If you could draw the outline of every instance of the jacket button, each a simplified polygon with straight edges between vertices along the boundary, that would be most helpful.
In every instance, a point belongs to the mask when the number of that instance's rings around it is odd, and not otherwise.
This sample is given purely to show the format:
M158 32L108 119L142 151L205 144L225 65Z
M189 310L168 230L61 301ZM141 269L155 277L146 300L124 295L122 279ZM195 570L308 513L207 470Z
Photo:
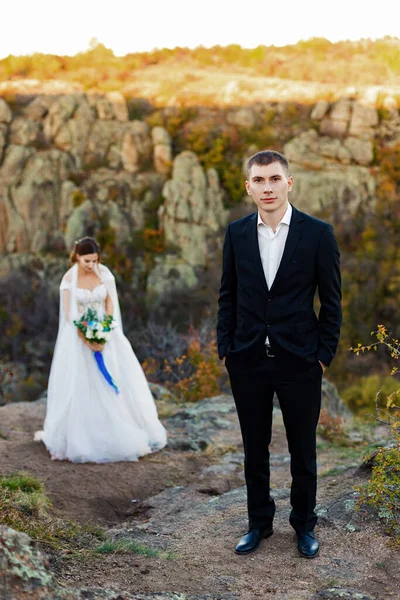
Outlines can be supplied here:
M267 298L268 302L269 302L273 299L270 297Z
M268 329L270 326L270 324L268 322L267 325Z

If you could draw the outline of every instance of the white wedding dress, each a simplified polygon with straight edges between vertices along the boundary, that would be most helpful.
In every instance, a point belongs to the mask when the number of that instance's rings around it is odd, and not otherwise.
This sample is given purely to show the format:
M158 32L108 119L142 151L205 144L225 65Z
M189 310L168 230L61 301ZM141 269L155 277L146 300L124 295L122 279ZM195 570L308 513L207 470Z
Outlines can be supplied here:
M60 325L49 378L47 408L44 430L34 437L43 440L53 459L97 463L123 461L135 461L139 457L162 448L166 445L167 438L165 429L158 418L156 406L145 376L128 340L123 333L114 277L107 267L100 264L96 270L102 282L92 291L77 287L77 264L65 274L61 284ZM111 295L117 326L111 333L102 353L106 367L120 390L119 394L109 385L99 370L92 351L78 336L78 328L72 323L91 307L104 315L107 293ZM70 316L65 314L63 306L63 292L66 288L70 291Z

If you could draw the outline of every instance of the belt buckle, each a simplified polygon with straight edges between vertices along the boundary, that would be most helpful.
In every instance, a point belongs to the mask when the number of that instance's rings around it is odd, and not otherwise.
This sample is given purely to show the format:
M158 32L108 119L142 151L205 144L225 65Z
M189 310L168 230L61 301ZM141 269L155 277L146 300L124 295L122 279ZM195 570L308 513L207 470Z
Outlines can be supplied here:
M276 356L271 353L271 346L268 344L267 343L265 347L266 349L266 353L267 357L272 358L273 358Z

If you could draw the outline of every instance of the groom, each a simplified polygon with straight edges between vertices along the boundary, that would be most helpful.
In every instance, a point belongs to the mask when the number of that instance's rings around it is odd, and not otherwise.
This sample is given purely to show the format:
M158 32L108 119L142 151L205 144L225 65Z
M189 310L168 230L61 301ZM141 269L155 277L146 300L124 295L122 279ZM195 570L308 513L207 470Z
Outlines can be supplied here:
M246 190L257 205L257 212L233 222L227 228L224 246L217 329L219 358L225 361L238 414L244 446L249 530L240 540L235 549L236 554L246 554L257 549L261 539L272 535L275 504L270 492L269 446L271 439L273 396L276 391L282 412L291 460L291 506L290 523L297 534L297 546L301 556L312 559L319 553L319 544L313 531L318 518L315 513L317 473L316 458L316 429L320 411L322 374L332 361L338 344L341 321L340 257L332 226L297 210L287 200L294 183L286 157L275 151L257 152L248 160ZM317 290L319 299L318 319L314 311L314 299Z

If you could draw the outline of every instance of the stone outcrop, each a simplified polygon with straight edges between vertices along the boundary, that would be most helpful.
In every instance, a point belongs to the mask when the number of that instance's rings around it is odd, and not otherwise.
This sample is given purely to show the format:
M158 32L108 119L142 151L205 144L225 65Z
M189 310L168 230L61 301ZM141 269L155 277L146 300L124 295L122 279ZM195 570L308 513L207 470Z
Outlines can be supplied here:
M351 411L347 407L343 400L340 397L337 389L335 385L326 378L324 377L322 381L322 400L321 407L327 411L332 418L340 417L344 419L348 419L351 418Z
M165 128L157 125L151 129L144 120L130 120L127 102L120 92L86 93L76 87L68 93L52 85L52 93L30 93L28 102L15 109L0 97L0 255L48 251L67 252L76 239L87 233L96 235L105 229L112 231L117 248L134 241L136 233L143 230L149 222L163 231L168 254L156 257L142 281L147 281L148 300L195 287L199 281L199 271L206 269L220 253L224 228L232 216L224 207L224 194L215 169L204 170L194 152L185 151L174 157L172 140ZM367 215L375 209L378 166L375 162L377 146L390 147L400 143L400 116L394 96L385 95L385 110L378 113L373 98L357 97L350 89L347 97L342 97L333 102L321 99L312 108L302 107L305 129L301 131L301 123L292 129L297 134L283 146L296 181L290 200L302 210L351 228L352 218ZM184 126L194 134L213 125L216 117L221 131L237 129L239 133L268 126L272 132L281 126L288 106L284 103L259 102L252 105L231 107L219 113L210 108L200 109L198 117ZM243 160L259 148L251 144L244 153ZM172 107L166 107L164 116L173 115ZM242 214L251 208L244 201Z
M154 306L162 298L174 293L195 288L198 283L197 269L206 268L222 244L222 231L228 220L228 211L224 209L223 194L215 169L209 169L205 172L195 154L189 151L184 151L175 158L172 169L172 178L165 183L162 192L164 202L158 210L159 225L164 234L167 247L174 252L155 258L155 265L147 278L147 301Z
M163 191L164 203L159 210L160 225L164 231L167 244L179 247L184 261L193 266L205 266L208 258L208 238L214 237L228 221L228 214L223 205L223 192L220 187L217 172L213 169L208 169L205 174L194 152L185 151L175 158L173 166L172 177L164 186Z
M126 101L118 91L103 95L78 92L67 95L38 95L15 116L6 102L0 98L0 214L1 218L0 239L0 253L25 252L69 248L74 239L82 235L90 223L92 233L96 234L100 221L115 229L117 240L123 242L136 231L143 228L146 211L159 196L170 167L171 157L171 143L167 132L159 126L153 133L143 121L130 121ZM154 160L156 164L155 169L151 169Z
M12 120L12 112L10 108L6 102L3 98L0 98L0 123L4 123L9 124Z
M49 564L46 558L27 535L0 524L0 597L4 600L22 600L26 598L32 598L32 600L47 600L51 598L57 598L55 591L56 584L53 576L49 570Z
M147 281L147 302L151 305L156 305L160 299L164 298L171 294L195 288L198 283L198 278L194 267L181 258L171 254L166 254L168 255L156 257L154 266L148 276Z
M103 94L74 91L68 94L60 93L32 95L32 99L15 114L4 99L0 99L0 253L26 252L64 247L69 249L71 242L82 234L90 222L95 235L100 222L111 222L121 243L145 226L147 210L153 210L162 193L163 201L158 217L168 244L177 248L177 256L193 268L204 267L211 253L220 249L219 233L229 218L222 201L223 196L215 169L204 172L193 152L183 152L173 159L171 139L167 131L158 125L151 130L144 121L130 120L126 101L119 91ZM299 207L309 211L343 219L360 211L374 210L375 180L371 170L376 140L390 146L400 140L400 119L397 106L386 96L386 117L380 119L377 108L365 99L357 102L350 95L331 103L326 100L318 101L309 112L315 128L301 132L286 144L284 150L290 160L296 181L291 198ZM271 111L280 112L283 107L258 103L253 106L230 108L224 115L226 126L247 130L260 126ZM213 239L216 243L213 249L208 242ZM208 118L212 123L213 115L209 110Z
M117 171L107 168L101 168L91 172L82 184L78 187L72 182L64 182L62 201L62 219L65 243L68 248L72 246L74 240L84 235L90 228L95 232L100 230L105 225L116 232L115 241L117 249L138 231L144 228L146 215L154 199L160 194L164 181L163 177L155 173L141 173L133 176L125 170Z
M156 171L160 173L167 174L170 172L172 163L172 155L171 140L167 131L162 127L157 126L152 129L153 153L153 160Z
M329 107L326 102L317 104L311 116L317 120L321 119L320 130L323 135L328 135L335 138L341 138L346 135L367 140L374 137L374 130L379 121L378 113L375 107L357 102L345 98L334 103L329 112Z
M126 101L118 91L102 95L77 92L66 95L60 94L36 96L14 116L8 104L2 99L0 106L0 253L5 254L69 250L76 239L86 234L96 235L105 228L115 232L115 243L117 248L134 239L136 232L144 229L148 221L157 222L164 231L166 244L171 254L158 258L148 278L148 299L172 292L195 287L198 281L195 269L204 267L220 246L217 234L227 222L228 214L223 205L223 196L216 171L211 168L205 173L194 153L184 152L173 160L171 139L167 131L158 125L152 129L143 121L130 121ZM158 215L154 214L162 194L165 201Z
M312 214L321 213L335 221L346 221L360 211L364 213L373 211L375 207L375 195L376 181L369 168L374 161L374 138L378 132L377 127L379 122L378 113L374 107L357 103L349 99L342 99L330 106L326 101L317 102L311 113L311 118L317 122L319 130L310 129L301 133L286 144L284 151L290 162L295 181L291 199L296 206Z
M74 171L74 164L71 156L57 149L45 150L38 153L29 148L14 145L7 148L0 176L8 177L5 185L0 187L0 208L4 221L3 237L0 241L1 249L7 252L22 252L42 250L61 229L61 201L63 184Z

